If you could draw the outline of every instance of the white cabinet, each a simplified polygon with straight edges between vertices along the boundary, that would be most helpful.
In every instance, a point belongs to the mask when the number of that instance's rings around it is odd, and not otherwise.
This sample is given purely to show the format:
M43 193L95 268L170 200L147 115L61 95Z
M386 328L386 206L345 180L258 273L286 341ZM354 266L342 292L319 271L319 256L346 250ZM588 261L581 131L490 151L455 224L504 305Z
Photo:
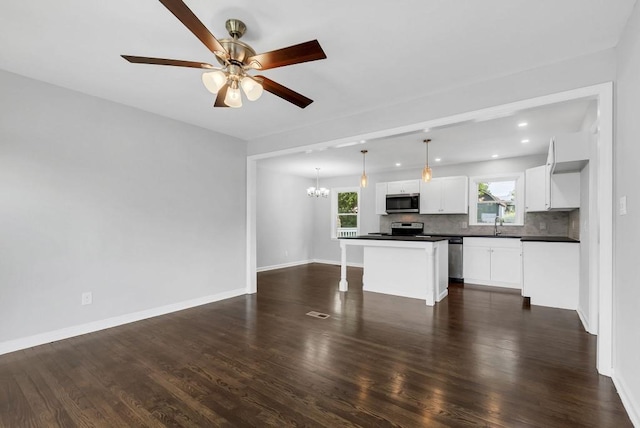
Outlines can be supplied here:
M555 136L551 139L549 147L547 164L550 165L550 173L554 174L570 172L578 172L587 164L589 157L589 149L587 131L582 132L559 134Z
M525 170L525 204L527 212L533 212L553 210L572 210L580 207L580 172L557 174L551 174L550 170L551 164L541 166Z
M382 215L386 215L386 201L387 187L388 189L387 183L383 182L384 183L376 183L375 192L375 214Z
M468 178L465 176L434 178L428 182L420 182L420 214L468 214Z
M521 243L519 239L511 238L463 238L463 274L465 283L470 283L520 289L522 284L522 258Z
M522 295L530 298L530 304L559 308L577 310L579 294L579 247L579 243L553 242L534 242L524 241L522 245L523 273L523 282Z
M420 192L420 180L411 180L388 182L387 185L387 194L418 193Z
M547 211L547 206L546 197L547 193L545 189L546 181L546 175L547 169L546 164L538 167L527 169L525 172L525 202L526 212Z

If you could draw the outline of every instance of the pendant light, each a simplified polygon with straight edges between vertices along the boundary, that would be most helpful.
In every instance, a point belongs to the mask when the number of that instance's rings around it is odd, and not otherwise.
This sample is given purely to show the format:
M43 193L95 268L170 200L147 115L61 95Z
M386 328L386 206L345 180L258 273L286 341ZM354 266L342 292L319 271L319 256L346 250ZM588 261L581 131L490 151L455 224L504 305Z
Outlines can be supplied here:
M432 171L430 167L429 168L428 157L429 159L428 152L428 148L429 142L432 140L428 139L425 139L424 141L426 149L425 167L423 168L422 173L422 180L425 182L429 182L432 178Z
M360 181L360 187L364 188L367 186L368 180L365 169L365 156L367 152L368 154L368 150L361 150L361 152L363 156L363 170L362 175Z
M323 196L321 197L327 198L329 194L329 189L319 187L319 172L320 168L316 168L317 173L316 182L316 186L314 187L309 187L307 190L307 195L310 197L318 197Z

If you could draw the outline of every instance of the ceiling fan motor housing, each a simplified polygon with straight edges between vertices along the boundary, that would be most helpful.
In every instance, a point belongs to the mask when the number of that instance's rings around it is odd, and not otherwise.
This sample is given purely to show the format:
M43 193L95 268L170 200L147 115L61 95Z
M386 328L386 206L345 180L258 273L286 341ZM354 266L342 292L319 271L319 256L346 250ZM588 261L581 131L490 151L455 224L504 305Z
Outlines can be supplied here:
M225 27L232 38L241 38L245 33L247 28L245 24L241 20L237 19L228 19L225 23Z

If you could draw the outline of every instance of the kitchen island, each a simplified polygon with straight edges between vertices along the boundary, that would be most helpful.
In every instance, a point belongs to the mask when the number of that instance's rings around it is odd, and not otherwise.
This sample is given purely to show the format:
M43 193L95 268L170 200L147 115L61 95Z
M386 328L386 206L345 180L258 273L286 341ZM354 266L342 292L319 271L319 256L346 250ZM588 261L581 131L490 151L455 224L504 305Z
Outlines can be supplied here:
M341 276L339 284L340 291L348 291L346 259L347 246L364 246L363 290L424 300L426 305L433 306L447 295L448 277L448 239L441 237L419 236L393 236L368 235L340 239L341 253Z

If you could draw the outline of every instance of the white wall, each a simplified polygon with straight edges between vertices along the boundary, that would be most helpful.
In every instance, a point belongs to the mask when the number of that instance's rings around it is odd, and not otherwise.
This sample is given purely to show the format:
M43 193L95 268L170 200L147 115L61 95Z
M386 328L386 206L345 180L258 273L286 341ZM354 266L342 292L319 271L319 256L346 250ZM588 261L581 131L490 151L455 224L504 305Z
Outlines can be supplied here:
M0 269L0 353L30 342L23 339L55 331L83 331L74 327L126 315L183 302L204 301L244 292L245 282L245 194L246 144L238 140L138 110L5 72L0 70ZM80 306L81 292L93 292L93 305Z
M638 361L640 354L640 283L638 277L638 244L640 240L640 195L638 191L640 180L640 169L638 165L640 158L640 121L637 116L640 110L640 7L637 2L617 49L617 61L616 109L617 115L615 157L615 203L620 196L627 196L628 214L623 216L618 215L617 206L615 212L615 271L613 303L614 355L614 379L618 385L618 389L636 426L640 426L640 365Z
M311 198L306 195L306 188L316 184L314 180L280 173L258 167L257 172L256 217L257 260L258 269L262 270L296 264L309 261L311 257L312 238L315 225L315 214L318 207L323 205L329 200L322 198Z
M339 263L341 259L341 253L339 240L331 238L331 204L329 199L324 203L318 204L315 214L315 223L313 231L313 242L312 253L315 260L326 262ZM370 217L363 213L374 212L375 184L373 184L373 176L369 174L369 184L366 188L360 189L359 211L360 213L360 234L366 234L373 231L377 231L377 225L371 225ZM360 176L355 177L338 177L323 179L321 185L331 189L334 193L336 188L353 187L359 187ZM363 249L360 247L349 247L347 250L347 263L353 265L361 265L363 262Z
M597 156L597 134L592 133L592 127L597 121L597 106L589 106L580 131L587 131L590 162L583 168L580 174L580 210L579 214L580 260L580 268L579 291L577 311L587 331L593 334L597 334L597 310L591 310L597 303L597 290L591 290L591 286L597 289L597 284L590 284L589 272L595 267L590 264L590 257L596 260L595 254L591 254L595 249L591 247L590 220L591 204L597 203L597 187L595 183L597 171L595 164Z
M590 188L589 184L591 167L588 163L580 172L580 213L579 217L580 256L579 286L577 310L587 330L594 333L591 326L589 275L589 259L590 247L589 218Z

